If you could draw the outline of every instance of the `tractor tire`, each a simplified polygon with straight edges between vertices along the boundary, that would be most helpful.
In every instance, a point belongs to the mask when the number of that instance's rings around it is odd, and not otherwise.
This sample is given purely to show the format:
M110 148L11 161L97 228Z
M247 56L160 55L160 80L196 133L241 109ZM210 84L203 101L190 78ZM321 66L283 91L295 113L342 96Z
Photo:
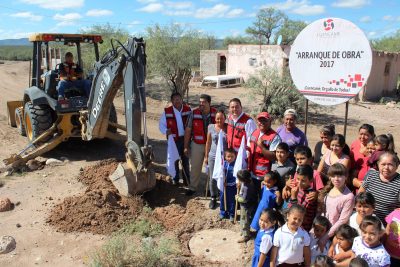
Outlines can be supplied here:
M16 108L15 111L15 122L18 133L23 136L26 136L26 132L25 129L23 116L22 107L20 108Z
M24 109L24 115L25 129L29 142L31 142L38 138L41 134L47 130L52 126L53 120L52 111L48 105L41 105L35 106L30 102L26 102Z
M112 104L110 109L110 113L109 120L110 122L117 123L117 112L115 107L114 104ZM108 127L108 131L112 132L113 133L117 133L117 128L109 125Z

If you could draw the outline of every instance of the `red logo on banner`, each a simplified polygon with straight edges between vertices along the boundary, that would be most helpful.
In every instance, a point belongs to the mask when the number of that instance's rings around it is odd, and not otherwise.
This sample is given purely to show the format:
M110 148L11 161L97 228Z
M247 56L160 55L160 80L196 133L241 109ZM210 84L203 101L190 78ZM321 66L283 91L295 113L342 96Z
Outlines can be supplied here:
M334 26L333 19L329 19L325 21L324 20L324 25L325 31L328 31L334 29Z

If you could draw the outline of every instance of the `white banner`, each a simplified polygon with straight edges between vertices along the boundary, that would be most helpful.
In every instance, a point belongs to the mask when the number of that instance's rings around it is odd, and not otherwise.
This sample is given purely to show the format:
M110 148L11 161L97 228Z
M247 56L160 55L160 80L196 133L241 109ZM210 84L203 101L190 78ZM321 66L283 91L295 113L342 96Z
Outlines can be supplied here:
M350 99L357 95L366 83L370 74L372 63L372 51L368 40L363 32L355 25L351 22L340 18L330 18L328 19L320 19L310 24L298 35L291 48L289 60L290 73L297 88L306 98L320 105L334 105L346 102Z

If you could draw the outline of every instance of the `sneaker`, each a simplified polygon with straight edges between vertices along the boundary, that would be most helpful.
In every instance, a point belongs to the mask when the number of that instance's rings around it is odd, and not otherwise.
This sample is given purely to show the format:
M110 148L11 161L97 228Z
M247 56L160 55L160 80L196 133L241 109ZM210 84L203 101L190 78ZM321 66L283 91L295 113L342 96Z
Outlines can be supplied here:
M209 208L215 210L217 207L217 202L216 198L212 197L209 204Z
M58 98L58 100L64 100L65 98L63 96L59 95Z
M231 223L234 223L234 217L230 217L230 219L229 219Z
M241 238L236 242L239 243L245 243L251 239L250 236L245 236Z
M180 184L175 180L174 179L171 181L172 185L177 186Z
M218 221L221 221L226 218L224 216L220 214L219 217Z
M193 196L191 195L195 194L196 191L189 189L188 189L185 194L187 196Z

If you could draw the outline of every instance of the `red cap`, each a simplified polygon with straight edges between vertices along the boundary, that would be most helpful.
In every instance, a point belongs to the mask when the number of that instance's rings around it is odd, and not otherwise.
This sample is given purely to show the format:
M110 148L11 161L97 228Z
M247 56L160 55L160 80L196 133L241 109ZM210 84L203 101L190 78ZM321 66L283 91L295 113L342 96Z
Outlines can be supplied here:
M262 112L257 115L257 119L264 118L269 120L270 118L271 120L271 117L269 113L267 112Z

